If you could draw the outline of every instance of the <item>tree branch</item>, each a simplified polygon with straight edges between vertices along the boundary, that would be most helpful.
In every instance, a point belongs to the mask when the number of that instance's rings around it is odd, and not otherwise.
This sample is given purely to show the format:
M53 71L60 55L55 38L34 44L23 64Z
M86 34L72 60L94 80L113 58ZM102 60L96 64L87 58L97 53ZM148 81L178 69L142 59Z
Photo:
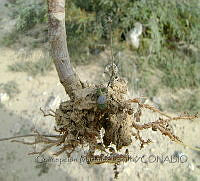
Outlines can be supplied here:
M65 0L48 0L48 8L49 22L48 27L49 35L49 39L51 50L51 55L54 61L59 78L61 83L64 87L66 92L70 97L73 100L76 95L76 90L82 88L82 85L78 76L74 70L70 62L70 59L68 51L66 38L65 19Z

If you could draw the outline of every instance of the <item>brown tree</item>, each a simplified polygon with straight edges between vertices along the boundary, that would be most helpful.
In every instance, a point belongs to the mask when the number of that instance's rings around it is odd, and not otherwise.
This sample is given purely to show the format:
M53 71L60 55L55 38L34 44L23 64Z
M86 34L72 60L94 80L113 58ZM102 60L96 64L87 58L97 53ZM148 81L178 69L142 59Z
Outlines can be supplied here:
M66 38L65 19L65 0L48 0L48 7L49 23L48 27L49 33L49 41L51 48L51 54L54 61L59 78L66 91L66 92L70 97L72 99L77 96L76 95L76 90L82 88L82 85L79 78L73 68L70 62L70 59L68 51Z

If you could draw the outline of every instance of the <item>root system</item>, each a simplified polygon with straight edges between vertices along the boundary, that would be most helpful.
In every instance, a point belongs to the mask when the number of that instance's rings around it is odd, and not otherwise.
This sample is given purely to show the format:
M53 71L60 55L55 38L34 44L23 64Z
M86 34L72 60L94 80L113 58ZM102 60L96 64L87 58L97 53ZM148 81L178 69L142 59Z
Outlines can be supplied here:
M169 126L170 121L182 119L194 119L198 117L197 115L192 116L188 115L172 117L149 105L141 103L140 98L130 99L127 98L127 81L119 77L112 80L108 86L104 85L92 85L84 84L84 88L76 92L77 97L73 100L69 100L61 103L59 107L56 111L52 111L44 116L55 116L56 125L55 129L58 133L58 135L46 136L48 135L42 135L38 132L34 135L30 135L35 137L35 142L26 142L12 139L12 141L30 145L42 143L45 145L40 151L29 153L32 154L41 154L53 147L57 147L57 152L53 153L56 157L64 152L68 157L78 148L83 148L87 151L85 157L87 160L88 164L96 164L111 163L115 165L115 172L118 174L116 170L117 166L120 162L126 162L130 158L127 147L136 140L139 140L141 149L144 145L152 143L150 139L144 140L139 133L146 129L150 129L153 131L158 131L163 135L169 137L170 140L180 143L182 143L180 139L176 136L173 133ZM142 115L143 109L148 109L161 115L160 119L144 124L140 123L140 119ZM122 153L122 148L125 148L126 152ZM133 104L137 104L137 108L134 108Z

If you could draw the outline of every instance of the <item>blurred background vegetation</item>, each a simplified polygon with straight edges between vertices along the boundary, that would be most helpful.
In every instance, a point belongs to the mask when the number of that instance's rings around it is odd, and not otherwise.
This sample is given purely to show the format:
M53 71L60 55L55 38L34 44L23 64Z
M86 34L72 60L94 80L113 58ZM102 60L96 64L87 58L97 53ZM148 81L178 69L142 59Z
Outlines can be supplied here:
M199 72L200 68L200 38L199 34L200 26L200 0L101 0L66 0L66 26L68 47L72 63L75 65L94 63L97 56L106 51L110 51L110 31L107 19L109 16L112 20L113 49L115 57L115 62L118 66L121 75L128 79L130 88L139 93L150 98L160 106L163 105L165 110L174 111L186 111L195 112L200 109L200 76ZM8 8L12 9L10 16L17 21L14 29L4 37L2 43L6 46L15 47L20 44L22 46L27 46L31 48L44 48L48 40L47 19L47 6L45 0L32 1L20 0L13 0L7 4ZM140 47L136 50L132 49L127 43L127 35L130 30L133 29L136 22L140 22L143 26L142 36L140 38ZM24 71L31 65L22 63L8 67L13 71ZM105 66L109 61L102 60L101 66ZM49 69L50 65L45 61L42 64ZM34 64L35 69L33 75L37 74L37 65Z

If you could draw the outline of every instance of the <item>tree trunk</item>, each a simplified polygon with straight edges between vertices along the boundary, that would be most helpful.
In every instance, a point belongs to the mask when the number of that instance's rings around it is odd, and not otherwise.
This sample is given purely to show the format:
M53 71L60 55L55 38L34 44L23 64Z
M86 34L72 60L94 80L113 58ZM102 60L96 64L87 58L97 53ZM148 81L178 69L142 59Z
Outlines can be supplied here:
M51 55L52 57L61 83L64 87L66 92L70 97L72 99L77 96L76 95L76 90L82 88L82 85L78 76L74 70L70 62L70 59L68 51L66 38L65 19L65 0L48 0L48 10L49 22L48 27L49 35L49 39L51 51Z

